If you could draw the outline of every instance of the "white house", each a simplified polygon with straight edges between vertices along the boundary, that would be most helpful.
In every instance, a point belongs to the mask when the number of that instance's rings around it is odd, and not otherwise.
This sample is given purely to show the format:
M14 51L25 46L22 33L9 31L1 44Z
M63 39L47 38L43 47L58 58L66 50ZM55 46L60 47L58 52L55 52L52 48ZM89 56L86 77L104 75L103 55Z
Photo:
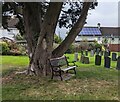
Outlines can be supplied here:
M14 36L18 34L19 34L19 30L15 28L9 28L12 30L8 31L7 29L1 28L0 29L0 38L1 38L5 37L10 39L13 40L14 40Z
M102 34L99 28L97 27L84 27L78 35L75 40L75 42L81 42L86 41L91 42L98 41L100 44L102 40Z
M10 38L8 39L14 40L14 36L18 34L19 34L19 30L14 26L18 23L19 20L15 18L11 18L8 22L8 24L9 32L8 30L3 28L2 26L0 29L0 38L5 38L3 37L8 38Z
M98 43L103 43L101 42L105 39L109 40L108 41L109 48L111 51L120 52L120 39L119 34L120 36L119 31L120 33L120 27L84 27L78 35L75 40L75 42L79 43L84 41L93 42L96 40Z
M113 51L117 52L115 51L120 52L120 27L102 27L100 28L103 35L103 39L107 38L106 39L108 40L109 48L112 52Z

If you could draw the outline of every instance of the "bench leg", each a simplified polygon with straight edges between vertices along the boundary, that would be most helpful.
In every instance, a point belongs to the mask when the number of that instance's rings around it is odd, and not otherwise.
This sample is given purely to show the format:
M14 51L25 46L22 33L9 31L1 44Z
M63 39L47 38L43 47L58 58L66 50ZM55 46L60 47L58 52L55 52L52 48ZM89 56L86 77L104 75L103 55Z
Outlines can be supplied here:
M68 70L65 72L68 73Z
M76 74L76 72L75 68L73 69L75 74Z
M52 71L52 75L51 79L53 79L54 73Z
M59 71L59 74L62 82L62 79L63 81L61 71Z

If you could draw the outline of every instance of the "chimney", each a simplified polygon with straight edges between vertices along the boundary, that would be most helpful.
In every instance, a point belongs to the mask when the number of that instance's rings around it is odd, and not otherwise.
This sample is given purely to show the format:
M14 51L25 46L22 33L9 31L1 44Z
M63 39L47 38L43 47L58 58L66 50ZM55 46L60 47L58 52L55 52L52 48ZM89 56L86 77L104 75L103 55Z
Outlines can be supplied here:
M97 24L97 25L100 30L100 23Z

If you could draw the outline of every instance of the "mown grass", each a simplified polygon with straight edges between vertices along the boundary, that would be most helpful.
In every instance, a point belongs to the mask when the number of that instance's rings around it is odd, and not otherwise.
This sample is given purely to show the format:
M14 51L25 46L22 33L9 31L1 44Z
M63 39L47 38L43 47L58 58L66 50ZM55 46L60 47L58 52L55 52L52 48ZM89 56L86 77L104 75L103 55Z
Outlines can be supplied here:
M94 57L90 57L90 64L83 64L79 62L75 62L78 66L77 71L77 75L73 77L69 80L64 81L52 80L51 80L49 76L45 77L29 76L27 76L23 74L15 74L16 71L23 70L28 64L28 59L27 57L11 56L2 56L2 60L3 64L2 66L4 75L3 74L2 94L2 99L5 100L118 100L118 70L116 70L116 62L114 61L112 61L112 68L108 69L103 67L103 60L101 66L95 66L94 61ZM74 55L72 54L69 54L65 55L70 57L69 61L74 59Z
M8 66L18 66L23 67L27 65L28 65L29 60L27 56L1 56L2 60L2 63L4 67L5 65ZM8 67L5 67L1 70L5 70L7 68L8 70Z
M5 76L3 75L8 74L14 70L18 69L22 69L27 66L28 66L29 60L27 56L1 56L1 61L2 63L1 67L3 68L0 68L1 72L2 71L2 75ZM2 70L1 70L1 69L2 69Z

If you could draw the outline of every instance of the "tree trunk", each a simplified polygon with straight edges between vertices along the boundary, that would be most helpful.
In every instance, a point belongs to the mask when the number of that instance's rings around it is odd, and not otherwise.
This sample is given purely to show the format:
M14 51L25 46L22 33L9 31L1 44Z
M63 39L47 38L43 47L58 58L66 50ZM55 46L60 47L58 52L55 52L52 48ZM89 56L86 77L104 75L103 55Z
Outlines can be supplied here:
M83 6L83 8L81 14L81 15L78 20L75 24L70 31L68 35L65 39L52 53L54 57L62 56L64 53L69 47L75 39L76 37L82 29L85 23L85 22L87 15L91 2L85 2Z
M60 13L62 6L63 3L61 2L50 2L48 9L44 18L44 19L41 29L38 40L36 48L34 54L32 66L31 68L35 71L36 75L43 75L43 74L45 75L49 73L50 71L49 63L48 59L51 58L53 47L53 39L55 30L57 23Z
M34 3L29 2L25 2L27 3L24 3L23 12L24 21L25 33L25 37L27 42L28 52L30 62L29 63L28 72L30 69L31 65L33 61L33 57L37 43L38 37L41 30L42 19L41 18L40 4L33 2Z

